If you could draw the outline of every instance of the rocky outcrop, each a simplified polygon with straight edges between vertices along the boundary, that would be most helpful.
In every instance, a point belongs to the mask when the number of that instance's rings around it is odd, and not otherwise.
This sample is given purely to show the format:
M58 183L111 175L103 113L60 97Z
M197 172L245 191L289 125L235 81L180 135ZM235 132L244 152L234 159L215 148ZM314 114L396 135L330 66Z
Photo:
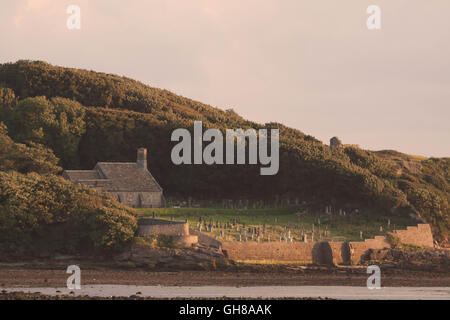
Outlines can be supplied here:
M150 268L155 267L161 268L183 270L194 269L214 269L229 265L229 262L219 250L214 250L210 248L187 248L183 249L161 248L155 248L139 244L135 244L130 249L115 257L116 262L128 262L136 265Z
M431 249L427 250L404 250L386 248L386 249L369 249L362 258L361 262L366 264L376 262L383 264L399 266L404 268L421 269L434 269L449 272L450 270L450 251L448 250Z

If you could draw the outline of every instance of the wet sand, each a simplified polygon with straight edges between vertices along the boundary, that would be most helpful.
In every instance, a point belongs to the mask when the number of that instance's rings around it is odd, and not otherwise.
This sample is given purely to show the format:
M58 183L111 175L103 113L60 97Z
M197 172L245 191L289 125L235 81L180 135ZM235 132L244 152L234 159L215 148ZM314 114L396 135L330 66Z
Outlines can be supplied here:
M275 270L201 271L192 271L160 272L141 270L131 270L100 268L87 268L80 264L82 285L92 285L113 284L117 285L162 286L256 286L346 286L365 287L368 276L365 268L341 269L314 269L282 268ZM65 287L68 275L64 266L52 269L36 268L4 267L0 268L0 288L25 287ZM416 271L397 269L382 269L381 286L386 287L450 287L450 272Z

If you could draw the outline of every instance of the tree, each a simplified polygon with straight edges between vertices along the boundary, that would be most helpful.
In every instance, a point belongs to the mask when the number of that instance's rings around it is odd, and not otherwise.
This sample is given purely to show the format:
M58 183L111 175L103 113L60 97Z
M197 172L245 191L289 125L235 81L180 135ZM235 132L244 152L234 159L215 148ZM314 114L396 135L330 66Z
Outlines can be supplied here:
M2 123L0 123L0 171L9 171L13 170L24 173L33 172L42 174L53 173L57 173L61 171L61 169L58 165L59 159L54 154L52 150L40 144L29 142L28 145L24 144L15 143L7 134L8 131L6 126Z
M84 120L85 108L75 101L56 97L48 100L44 97L26 98L19 102L13 111L12 120L12 128L11 132L14 139L20 142L32 141L36 143L44 144L52 149L55 153L62 161L63 166L73 168L79 166L78 146L85 131L85 124Z

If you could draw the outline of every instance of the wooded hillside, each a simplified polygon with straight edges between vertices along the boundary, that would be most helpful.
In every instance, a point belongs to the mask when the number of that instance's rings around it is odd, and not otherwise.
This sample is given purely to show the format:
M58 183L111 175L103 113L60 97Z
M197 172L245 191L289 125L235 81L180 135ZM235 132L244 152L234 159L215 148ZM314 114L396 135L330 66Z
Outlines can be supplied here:
M232 111L225 111L172 93L166 90L153 88L131 79L97 72L59 67L37 61L19 61L15 63L0 65L0 119L7 125L10 137L18 143L30 142L50 148L60 160L59 166L69 169L91 169L97 161L135 161L137 147L146 147L149 151L149 168L164 189L165 194L183 197L191 196L200 199L265 199L271 201L281 198L299 199L320 207L330 204L349 209L369 207L379 209L381 214L403 214L416 213L426 221L432 224L435 235L441 239L448 238L450 227L450 158L419 159L394 151L373 152L356 148L331 148L316 139L297 130L275 123L259 124L244 119ZM211 127L223 130L227 128L278 128L280 132L280 168L278 174L273 176L259 176L259 166L245 165L188 165L174 166L170 159L170 152L175 143L169 141L173 129L183 127L192 131L194 120L201 120L205 129Z

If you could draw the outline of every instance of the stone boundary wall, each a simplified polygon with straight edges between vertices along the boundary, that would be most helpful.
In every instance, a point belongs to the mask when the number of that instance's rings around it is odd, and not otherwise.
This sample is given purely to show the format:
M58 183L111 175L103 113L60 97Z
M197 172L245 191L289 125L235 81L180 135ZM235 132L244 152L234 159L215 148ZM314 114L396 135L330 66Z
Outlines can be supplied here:
M406 230L397 230L391 234L395 235L394 236L399 238L402 243L407 244L424 246L429 247L433 247L434 243L430 225L428 224L419 224L416 226L408 226Z
M341 242L314 242L310 243L298 242L289 243L281 242L265 242L261 243L253 242L231 242L227 241L222 243L222 250L229 258L233 260L261 262L262 261L279 261L306 264L314 263L321 264L350 264L349 250L346 249L347 243Z
M212 247L218 249L220 249L222 245L223 244L219 241L210 236L207 235L201 232L191 228L189 228L189 233L198 237L198 241L199 243L208 247Z
M258 261L265 260L288 261L304 263L312 263L312 250L314 246L314 243L293 242L294 243L276 242L264 242L260 243L254 242L241 242L227 241L222 243L222 250L231 260L243 260Z
M350 259L352 264L356 264L360 263L363 256L369 249L377 249L390 248L391 246L387 240L385 236L377 236L372 239L367 239L362 242L349 242L350 254Z
M137 233L139 236L156 235L165 235L170 236L172 243L177 246L186 247L190 247L197 244L199 237L196 235L190 235L189 230L189 224L186 222L169 221L167 220L148 218L142 218L138 220L138 229Z
M173 243L178 246L185 247L190 247L198 243L198 237L195 235L187 235L183 236L172 236L172 243Z
M147 235L164 235L185 236L189 236L189 224L186 222L181 222L171 221L156 219L144 218L138 219L138 235L142 236Z
M268 261L273 260L287 262L329 264L357 264L361 262L361 259L369 249L376 249L391 248L386 236L377 236L372 239L368 239L360 242L315 242L311 243L297 242L290 243L282 242L235 242L228 241L222 242L222 249L230 259L244 261ZM420 224L416 227L409 227L405 230L398 230L395 234L404 243L433 247L433 240L430 226L427 224Z
M350 262L350 251L348 247L348 243L344 242L328 242L329 246L330 244L332 258L334 264L349 264Z

